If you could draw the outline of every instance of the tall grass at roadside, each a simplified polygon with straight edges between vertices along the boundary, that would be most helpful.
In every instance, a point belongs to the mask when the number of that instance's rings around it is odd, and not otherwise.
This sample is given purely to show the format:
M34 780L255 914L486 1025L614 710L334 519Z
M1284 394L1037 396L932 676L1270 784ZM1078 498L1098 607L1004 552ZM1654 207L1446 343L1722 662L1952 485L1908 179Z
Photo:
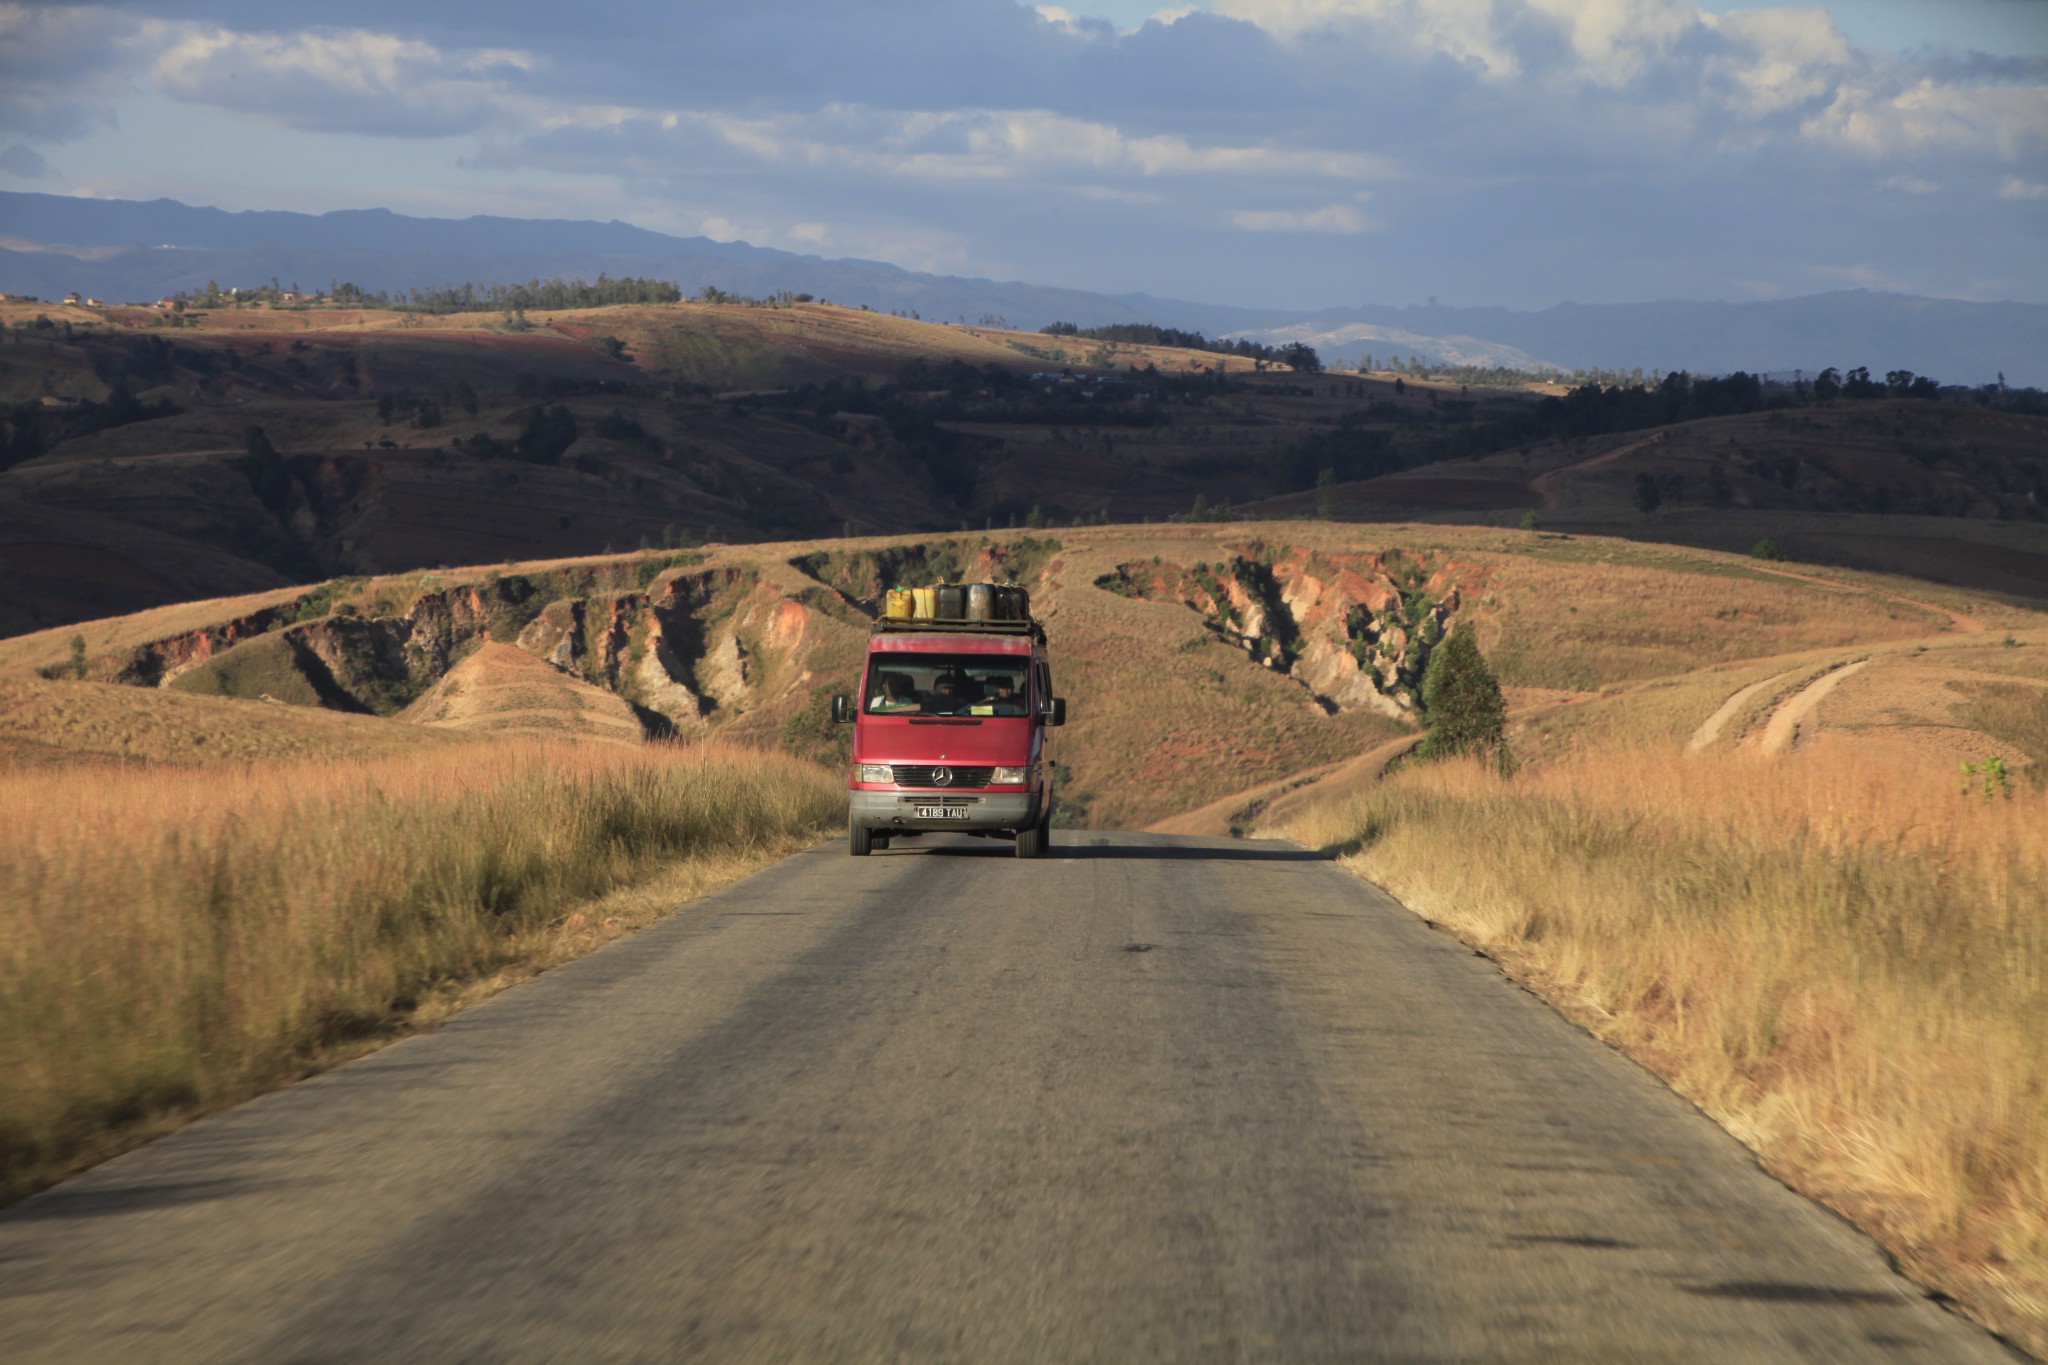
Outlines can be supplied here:
M2032 784L2001 797L1964 794L1955 775L1840 751L1827 762L1760 760L1745 754L1685 759L1668 749L1612 745L1573 752L1506 778L1476 760L1406 768L1378 787L1310 812L1281 833L1345 852L1346 862L1423 913L1489 949L1601 1034L1643 1058L1796 1184L1851 1214L1911 1267L2038 1351L2048 1346L2048 791Z
M825 771L775 755L714 746L619 749L524 743L437 750L411 757L195 770L46 770L0 777L0 1109L0 1196L21 1189L152 1115L222 1103L290 1074L334 1044L386 1030L429 995L540 955L567 932L571 909L686 859L743 866L812 838L842 815L844 793Z

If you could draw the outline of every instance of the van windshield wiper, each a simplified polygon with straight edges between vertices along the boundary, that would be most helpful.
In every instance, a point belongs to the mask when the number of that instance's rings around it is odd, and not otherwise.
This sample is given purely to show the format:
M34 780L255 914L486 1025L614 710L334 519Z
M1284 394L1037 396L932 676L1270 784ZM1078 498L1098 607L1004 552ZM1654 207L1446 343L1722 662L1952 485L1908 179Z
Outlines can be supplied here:
M911 717L909 723L913 725L979 726L982 722L981 718L961 717Z

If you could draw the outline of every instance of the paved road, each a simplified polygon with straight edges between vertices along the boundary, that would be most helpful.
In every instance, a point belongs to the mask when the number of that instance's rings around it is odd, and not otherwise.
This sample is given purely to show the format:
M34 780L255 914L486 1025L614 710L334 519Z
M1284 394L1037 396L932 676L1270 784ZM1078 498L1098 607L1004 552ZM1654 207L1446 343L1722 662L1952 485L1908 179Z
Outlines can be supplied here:
M1920 1297L1861 1237L1760 1174L1740 1148L1631 1064L1582 1036L1475 956L1329 864L1284 844L1068 834L1046 862L1015 861L1004 846L932 838L856 862L832 847L793 858L651 929L476 1008L437 1031L196 1126L0 1215L0 1342L9 1361L1272 1360L1992 1361L2010 1359L1988 1337Z

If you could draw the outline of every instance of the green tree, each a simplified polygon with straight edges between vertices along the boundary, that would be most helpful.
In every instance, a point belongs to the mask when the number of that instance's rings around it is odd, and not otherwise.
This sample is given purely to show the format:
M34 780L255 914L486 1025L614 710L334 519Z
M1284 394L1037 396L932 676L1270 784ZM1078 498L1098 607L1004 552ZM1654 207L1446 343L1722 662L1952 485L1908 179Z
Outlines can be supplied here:
M1458 754L1493 756L1504 769L1509 761L1505 739L1505 704L1501 688L1486 663L1470 628L1455 631L1431 652L1423 681L1422 697L1427 730L1416 752L1418 758L1433 759Z
M1305 343L1295 342L1281 347L1276 358L1296 371L1309 372L1321 372L1322 364L1319 355L1313 348Z
M1722 507L1728 506L1733 502L1734 492L1732 482L1721 464L1717 463L1710 467L1708 475L1708 487L1709 497L1715 506Z
M1634 501L1636 508L1646 515L1654 512L1663 502L1663 494L1655 477L1645 471L1636 475Z
M557 404L552 407L537 406L527 412L524 427L514 446L518 458L534 463L553 465L577 438L578 426L574 415L563 405Z

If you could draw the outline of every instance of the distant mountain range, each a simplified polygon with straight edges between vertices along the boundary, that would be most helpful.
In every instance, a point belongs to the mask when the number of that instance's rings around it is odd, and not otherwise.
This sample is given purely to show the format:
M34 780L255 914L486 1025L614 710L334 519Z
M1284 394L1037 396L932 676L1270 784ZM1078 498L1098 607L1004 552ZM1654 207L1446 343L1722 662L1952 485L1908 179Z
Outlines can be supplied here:
M139 202L0 192L0 291L54 298L73 290L119 302L151 299L179 290L280 281L318 290L340 280L385 291L531 279L649 276L672 280L688 294L708 285L755 297L785 289L943 322L1000 317L1013 327L1146 322L1273 342L1306 341L1331 365L1354 366L1362 355L1482 365L1724 372L1866 367L1877 373L1904 368L1951 383L1983 383L2003 374L2014 385L2048 386L2048 305L1971 302L1856 290L1753 303L1663 302L1610 305L1561 304L1547 309L1355 306L1308 311L1232 306L911 272L883 262L823 258L704 238L671 236L616 221L417 218L377 209L325 213L229 212L163 200Z

